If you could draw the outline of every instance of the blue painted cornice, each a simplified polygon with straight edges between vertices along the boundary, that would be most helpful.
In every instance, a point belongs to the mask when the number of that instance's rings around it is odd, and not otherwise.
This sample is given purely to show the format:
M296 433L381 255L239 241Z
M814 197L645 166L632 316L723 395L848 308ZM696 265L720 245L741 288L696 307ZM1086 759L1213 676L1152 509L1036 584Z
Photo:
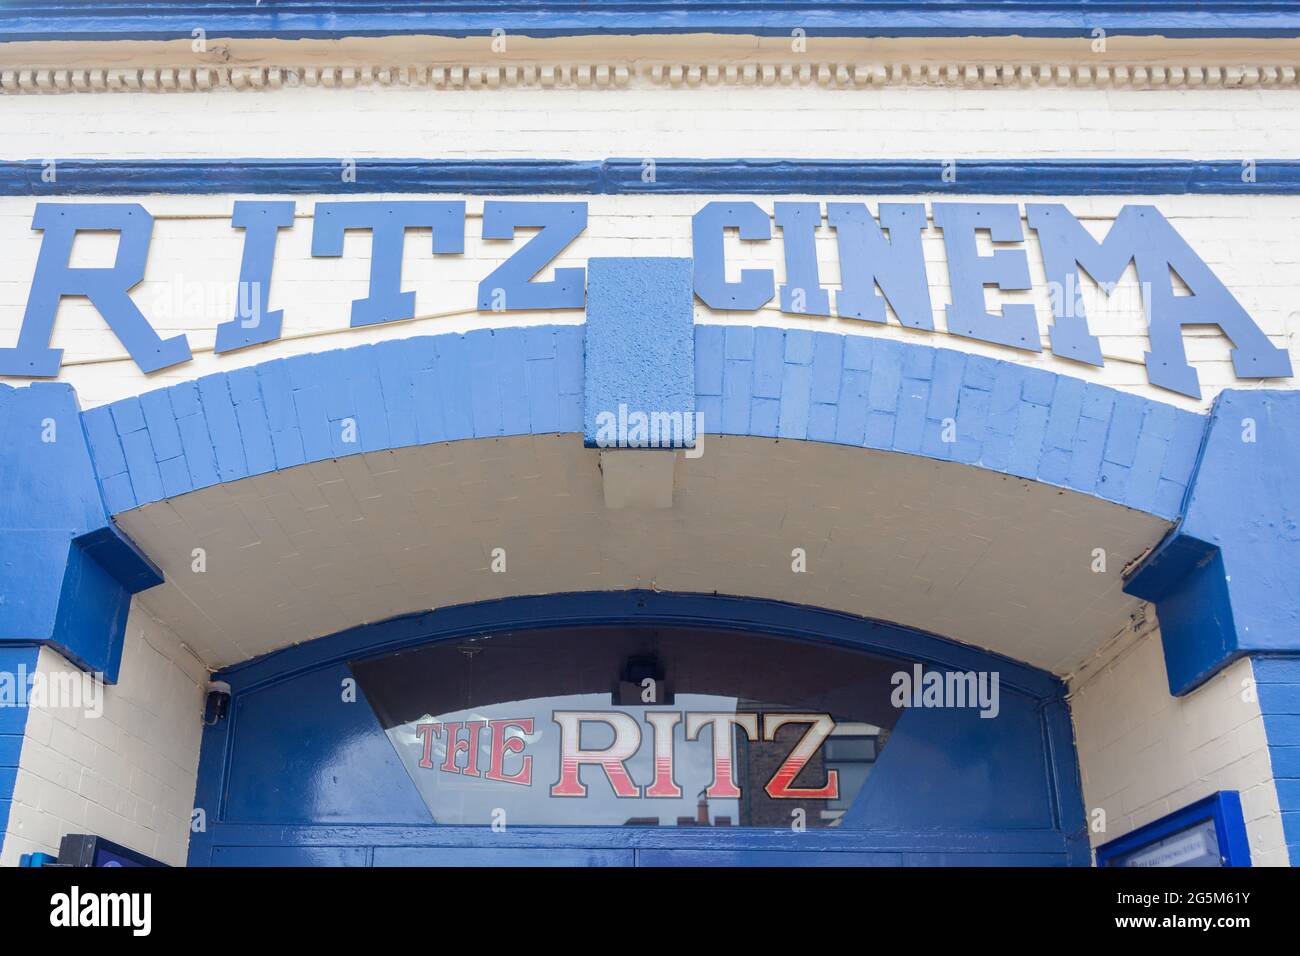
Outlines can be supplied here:
M638 4L593 0L586 2L367 0L340 3L317 0L189 0L62 2L16 2L0 7L0 42L55 40L189 39L198 27L210 37L298 39L396 35L489 36L495 28L510 34L543 37L586 35L679 34L702 33L785 36L800 28L809 36L880 37L939 36L991 36L1088 37L1098 28L1111 35L1164 36L1178 38L1219 37L1300 37L1300 5L1292 0L1146 0L1140 3L1097 0L824 0L817 2L774 0L728 3L715 0L642 0Z
M586 160L416 159L378 158L355 160L355 180L345 181L339 174L344 162L341 158L95 159L53 159L58 175L50 182L49 159L0 161L0 196L199 194L313 194L434 193L480 195L608 194L885 195L1160 195L1215 194L1242 195L1300 194L1300 160L1256 158L1251 177L1243 177L1243 160L1074 159L1002 159L957 161L955 180L951 160L930 159L862 160L780 158L655 158L655 181L645 182L643 158L615 158Z

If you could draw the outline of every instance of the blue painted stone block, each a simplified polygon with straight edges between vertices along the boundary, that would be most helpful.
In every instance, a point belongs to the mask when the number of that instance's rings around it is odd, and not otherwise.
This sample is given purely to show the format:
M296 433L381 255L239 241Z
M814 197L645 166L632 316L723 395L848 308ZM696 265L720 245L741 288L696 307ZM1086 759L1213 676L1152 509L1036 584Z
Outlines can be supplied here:
M110 442L107 429L115 420L112 412L93 415L95 439L111 449L105 460L125 470L107 479L102 493L73 389L63 384L41 383L20 389L0 385L0 528L6 529L0 536L0 646L50 644L79 666L104 673L109 682L116 679L131 594L161 582L161 574L110 522L105 502L110 481L116 480L116 495L134 500L133 481L161 490L162 485L139 402L122 403L121 424L131 429L126 445Z
M1279 806L1284 820L1300 820L1300 743L1296 732L1300 725L1300 653L1262 655L1253 657L1252 664L1260 708L1263 715ZM1288 830L1284 825L1291 865L1300 865L1300 834L1294 825Z
M688 259L662 258L592 258L588 264L587 320L585 330L584 443L596 448L601 425L620 418L620 406L628 413L679 415L693 423L695 409L695 346L692 262ZM772 398L779 398L784 350L778 339L773 348L763 348L770 370ZM693 445L693 430L672 436L672 446ZM705 423L705 427L717 427L718 423Z
M1274 390L1224 390L1216 400L1179 525L1125 584L1126 592L1157 604L1171 691L1186 694L1235 658L1252 653L1300 653L1300 481L1300 393ZM1158 468L1148 446L1163 441L1163 433L1179 443L1181 456L1187 456L1192 437L1180 422L1156 419L1137 439L1123 443L1134 450L1129 497L1161 494ZM1165 489L1163 495L1171 499L1175 489Z
M27 706L10 701L0 708L0 850L2 850L27 719ZM16 683L20 675L24 675L25 681L36 671L39 649L36 645L8 644L0 643L0 673L11 675Z

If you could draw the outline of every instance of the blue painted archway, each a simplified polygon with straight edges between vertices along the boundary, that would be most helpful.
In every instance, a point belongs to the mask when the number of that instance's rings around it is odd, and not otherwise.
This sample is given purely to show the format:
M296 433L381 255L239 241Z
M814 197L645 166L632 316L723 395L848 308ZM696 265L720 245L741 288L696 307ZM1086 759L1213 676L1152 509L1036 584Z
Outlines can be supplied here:
M232 719L205 732L198 802L209 828L193 837L192 864L253 863L502 862L529 848L546 847L555 862L804 862L885 863L1082 863L1088 860L1071 732L1061 683L1045 673L905 628L809 609L736 599L629 593L510 600L447 610L321 638L220 673L233 687ZM987 740L948 751L932 747L893 755L912 774L945 780L972 750L1005 750L1041 767L1039 785L1009 789L957 825L931 832L915 818L880 819L873 829L822 833L749 832L743 835L594 828L513 828L509 841L477 828L433 825L369 708L333 709L349 659L509 625L522 620L534 626L550 623L687 620L834 642L924 659L937 666L1011 674L1022 718L999 721ZM685 377L709 433L840 444L929 457L1060 486L1171 519L1177 515L1194 467L1204 422L1201 416L1045 371L959 352L865 337L761 327L693 326L680 367L659 371L664 378ZM592 342L590 327L541 326L414 338L290 358L198 379L88 411L81 416L104 499L113 515L213 485L333 458L428 443L585 430L593 386L604 388L621 343ZM311 781L339 761L341 742L347 742L348 808L325 798ZM956 810L954 786L925 811L940 822ZM873 798L873 805L920 806L901 792ZM959 438L943 441L947 425Z
M713 433L832 443L942 459L1092 495L1179 523L1126 589L1158 603L1172 691L1183 694L1242 654L1288 653L1287 635L1270 619L1252 629L1247 622L1264 607L1256 600L1233 600L1255 585L1250 568L1279 567L1271 538L1256 534L1260 515L1238 511L1271 500L1285 510L1286 477L1296 460L1291 395L1261 390L1223 393L1211 419L1039 369L947 350L872 338L763 327L697 326L689 333L689 350L668 374L689 377L693 401ZM16 466L5 471L6 487L74 491L66 516L11 507L7 526L20 530L37 520L42 541L67 533L40 579L50 586L49 629L24 631L28 642L50 642L77 662L115 677L128 595L157 583L157 571L111 523L114 515L205 487L329 458L433 442L584 430L584 391L601 363L619 363L617 350L593 351L583 326L539 326L423 337L278 360L157 390L79 414L67 385L0 389L9 452ZM85 449L36 445L39 430L21 427L46 420L86 434ZM1262 445L1242 445L1233 432L1246 420L1265 422ZM108 601L119 610L109 619L88 610ZM6 538L17 552L28 548L21 533ZM351 418L356 442L344 442L344 420ZM951 423L958 440L944 443L940 431ZM1208 447L1218 449L1208 470L1200 465ZM1195 487L1198 472L1212 476L1202 491ZM31 499L16 491L5 499L20 504ZM1291 739L1281 723L1280 749ZM1247 569L1232 576L1227 560Z

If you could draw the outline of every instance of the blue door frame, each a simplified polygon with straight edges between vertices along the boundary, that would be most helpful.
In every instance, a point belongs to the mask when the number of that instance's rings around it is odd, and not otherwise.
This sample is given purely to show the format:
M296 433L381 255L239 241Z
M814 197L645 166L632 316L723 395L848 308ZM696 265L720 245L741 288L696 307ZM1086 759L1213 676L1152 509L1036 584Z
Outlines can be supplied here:
M630 591L515 598L445 609L346 630L234 666L215 676L231 687L229 716L204 730L196 802L196 829L191 838L189 865L1089 865L1090 859L1074 745L1062 682L1043 671L923 632L839 613L767 601L715 596ZM632 623L721 628L834 644L918 661L929 667L968 671L998 671L1003 691L1028 703L995 731L1013 752L1038 751L1028 779L972 807L961 787L935 786L928 812L961 817L960 825L903 825L887 820L868 829L804 830L512 826L499 833L489 827L434 825L367 704L334 707L351 660L484 633L558 626L615 625ZM957 748L909 771L941 782L973 756Z

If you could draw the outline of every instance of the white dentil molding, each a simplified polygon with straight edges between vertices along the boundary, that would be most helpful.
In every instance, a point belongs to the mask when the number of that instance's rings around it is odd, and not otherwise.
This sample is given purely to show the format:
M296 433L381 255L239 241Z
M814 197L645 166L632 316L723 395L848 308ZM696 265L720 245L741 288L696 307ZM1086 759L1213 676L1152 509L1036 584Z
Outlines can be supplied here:
M1036 86L1133 89L1295 87L1300 84L1300 64L1204 64L1200 65L1040 63L1003 64L957 63L812 62L806 61L775 63L548 63L514 64L461 63L322 66L184 66L64 68L48 67L0 67L0 92L14 94L113 92L186 92L220 90L254 91L298 87L415 87L435 89L562 88L686 88L706 86L850 88L900 86L997 89Z
M289 41L210 39L157 42L134 41L0 44L0 91L11 94L135 91L273 90L285 87L412 87L438 89L558 88L685 88L720 85L844 89L893 86L992 88L1047 86L1155 89L1293 87L1300 83L1300 40L1177 40L1123 37L1107 39L1100 49L1089 39L967 38L862 39L659 36L539 39L522 37L486 38L387 37Z

